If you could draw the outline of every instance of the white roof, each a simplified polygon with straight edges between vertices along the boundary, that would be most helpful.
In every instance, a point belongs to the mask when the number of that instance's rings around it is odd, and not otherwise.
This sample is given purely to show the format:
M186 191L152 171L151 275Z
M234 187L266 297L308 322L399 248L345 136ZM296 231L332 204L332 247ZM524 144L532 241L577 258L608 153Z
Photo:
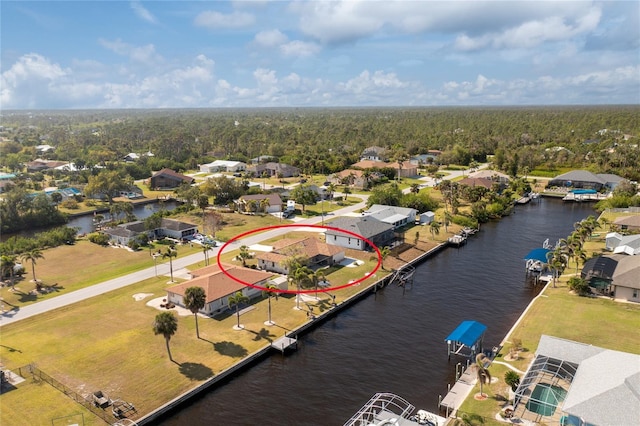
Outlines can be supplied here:
M235 166L244 164L245 163L239 161L221 160L216 160L211 163L206 164L206 166L217 167L221 167L219 166L226 167L233 167Z

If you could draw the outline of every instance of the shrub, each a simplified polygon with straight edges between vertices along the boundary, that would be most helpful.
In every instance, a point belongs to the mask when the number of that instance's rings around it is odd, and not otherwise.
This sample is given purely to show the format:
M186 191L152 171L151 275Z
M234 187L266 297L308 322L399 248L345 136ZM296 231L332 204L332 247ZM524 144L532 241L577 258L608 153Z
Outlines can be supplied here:
M93 243L104 246L108 245L110 238L108 235L100 233L93 233L88 235L88 240Z
M69 198L60 203L60 206L67 209L78 209L79 207L78 203L75 199Z
M504 378L504 380L507 385L510 386L513 391L516 391L517 388L520 383L520 376L515 372L511 370L509 370L505 373Z
M568 287L575 292L580 296L587 296L590 292L590 288L587 282L583 279L579 277L571 277L568 282Z

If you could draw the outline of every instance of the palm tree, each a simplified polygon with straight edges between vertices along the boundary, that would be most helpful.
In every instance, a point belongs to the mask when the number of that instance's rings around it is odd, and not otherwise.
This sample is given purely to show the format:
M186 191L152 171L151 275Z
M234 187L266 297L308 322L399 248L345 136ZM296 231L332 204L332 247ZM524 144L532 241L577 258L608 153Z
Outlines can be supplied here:
M202 243L202 247L205 259L205 265L209 265L209 253L208 255L209 249L210 251L212 247L211 244L206 243Z
M388 246L386 246L380 249L381 261L381 266L383 270L385 270L384 263L385 259L388 257L391 252L391 248Z
M348 194L352 193L351 192L351 190L348 185L344 185L344 187L343 192L345 197L344 200L347 201Z
M308 267L301 264L296 264L289 268L288 279L291 283L295 285L298 291L296 295L296 309L300 310L300 300L301 296L300 292L302 287L308 286L311 282L310 276L314 274Z
M268 319L265 325L272 325L276 324L272 321L271 312L271 297L275 297L276 301L278 298L278 292L274 290L278 289L277 285L272 282L268 282L265 286L265 290L263 290L262 294L268 298Z
M324 282L326 277L324 271L320 270L318 270L310 276L311 281L316 290L315 294L316 300L318 297L318 286L320 282Z
M32 266L33 281L37 283L38 282L36 278L35 269L35 265L38 259L45 259L42 253L39 249L35 248L26 252L21 255L21 259L24 261L30 261Z
M10 278L10 282L11 290L14 291L15 279L15 269L17 257L14 255L2 255L0 259L1 265L1 275L3 279L7 274Z
M435 235L439 235L440 231L440 223L434 220L429 224L431 234L433 239L435 240Z
M265 198L261 200L259 205L260 209L263 213L267 213L267 209L270 207L270 203L268 199L269 198Z
M556 281L558 277L561 270L563 270L566 265L566 258L560 248L555 250L547 253L547 263L551 269L553 274L553 287L556 288Z
M416 194L418 194L420 190L420 185L417 183L412 183L410 187L410 192Z
M202 210L202 215L203 231L204 233L205 219L205 214L206 210L209 205L209 197L203 194L198 197L198 205L201 210Z
M252 255L250 254L249 249L246 245L244 245L239 248L239 252L238 257L242 260L242 264L245 268L247 266L246 261L247 259L251 259Z
M336 187L334 183L330 183L327 187L327 192L329 197L329 201L331 202L333 198L333 195L336 189Z
M177 251L172 247L168 247L165 253L162 254L163 259L167 258L169 259L170 267L170 272L171 282L174 282L173 273L172 259L177 256Z
M173 361L169 345L169 342L172 336L176 333L178 325L177 319L173 313L169 312L162 312L157 314L153 323L153 330L155 335L162 334L164 337L166 342L166 346L170 360Z
M183 301L186 308L190 310L194 315L195 319L197 339L199 337L198 318L197 313L205 306L206 302L206 296L205 291L202 287L196 286L186 288Z
M483 397L487 396L483 394L483 384L491 384L491 375L486 366L485 368L485 363L490 360L483 354L481 353L476 356L476 366L477 378L480 384L480 396Z
M480 425L485 423L483 417L477 414L473 414L463 413L461 417L457 417L448 424L451 426L475 426Z
M230 307L236 306L235 307L237 319L237 324L234 328L238 330L242 329L243 327L240 323L239 308L240 304L248 302L249 298L242 293L241 291L237 291L234 295L228 297L228 303Z

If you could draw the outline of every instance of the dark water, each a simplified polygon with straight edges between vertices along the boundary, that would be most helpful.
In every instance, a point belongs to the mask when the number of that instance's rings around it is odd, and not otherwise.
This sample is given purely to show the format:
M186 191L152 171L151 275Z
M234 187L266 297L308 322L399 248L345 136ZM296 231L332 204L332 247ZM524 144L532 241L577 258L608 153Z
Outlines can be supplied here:
M456 358L448 362L444 339L462 320L476 320L488 325L484 348L499 344L534 295L525 284L524 256L532 249L539 247L547 237L552 243L572 232L574 223L594 213L586 202L570 204L546 198L539 203L517 207L516 213L496 223L488 224L462 248L445 250L417 267L413 288L406 291L392 286L359 302L300 339L298 351L288 356L273 355L221 386L207 393L160 423L168 425L343 425L375 392L392 392L401 395L419 408L437 412L438 396L446 394L447 384L454 382Z
M138 205L134 207L133 213L138 220L142 220L150 216L161 209L172 210L178 205L172 201L161 203L153 203L142 205ZM68 227L76 227L80 228L79 233L89 233L94 231L95 227L93 223L93 215L85 215L71 218L67 224ZM101 214L107 218L108 218L110 213L106 212Z

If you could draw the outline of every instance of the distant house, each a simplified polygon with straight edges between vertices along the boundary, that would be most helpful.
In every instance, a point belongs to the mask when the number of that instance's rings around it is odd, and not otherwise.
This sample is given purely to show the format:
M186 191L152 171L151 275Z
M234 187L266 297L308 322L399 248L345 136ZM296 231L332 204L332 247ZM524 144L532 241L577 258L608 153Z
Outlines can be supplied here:
M611 232L606 235L605 244L605 249L611 251L615 254L640 255L640 234L632 235L623 235L616 232Z
M263 291L259 288L254 288L236 281L224 273L217 264L192 272L192 279L167 288L167 301L175 304L184 307L184 297L188 287L202 287L205 292L205 306L199 312L208 315L214 315L229 309L229 297L239 292L251 299L260 296ZM273 277L272 273L231 265L223 265L226 272L237 279L255 286L264 287ZM284 288L280 289L286 289L286 281L284 281Z
M483 187L488 189L492 189L495 182L489 179L483 178L475 178L469 177L460 180L456 183L461 186L467 186L472 188L477 187Z
M144 221L136 221L123 224L101 231L110 237L110 242L117 245L129 245L130 242L135 241L140 242L144 236L150 239L155 239L167 237L177 240L187 240L193 238L193 235L197 233L197 225L170 219L163 218L160 227L155 229L146 229Z
M129 153L123 157L123 161L128 162L134 162L139 160L143 157L152 157L155 155L149 151L150 152L142 153L143 154L135 153Z
M191 184L194 182L194 178L184 175L167 168L165 168L153 174L150 180L150 187L154 189L165 189L176 188L183 184Z
M287 164L272 162L271 162L249 166L248 171L254 174L254 176L259 177L265 174L270 177L274 177L281 176L284 178L299 176L301 172L299 168Z
M364 170L350 169L346 169L339 172L329 175L328 180L335 185L339 185L346 184L358 189L366 189L369 187L370 181L379 179L383 176L377 172L372 173L368 180L363 171Z
M276 157L268 155L263 155L251 159L251 164L255 164L253 165L270 162L274 162L278 159Z
M394 170L397 176L399 171L400 177L410 177L418 175L418 170L417 166L408 161L402 163L402 166L397 162L392 162L388 163L379 161L366 160L362 160L350 166L353 168L365 170L370 169L379 169L390 168Z
M342 247L360 250L371 250L372 248L370 244L358 236L366 238L378 247L383 247L392 244L395 239L394 226L380 221L374 218L365 216L360 218L346 217L342 217L328 223L331 228L337 228L348 231L359 236L350 234L333 229L328 229L325 233L325 240L327 244L336 245Z
M374 204L361 214L363 215L374 218L382 222L392 225L396 229L400 228L408 224L415 224L416 216L418 212L416 209L402 207Z
M239 198L237 202L240 211L249 211L248 204L253 200L256 204L257 212L263 211L263 206L265 205L262 200L266 200L268 204L266 206L266 213L274 213L281 212L283 203L281 197L276 193L271 193L267 194L262 194L244 195Z
M440 151L437 151L437 153L432 153L422 154L411 156L409 161L414 165L419 167L424 165L433 164L437 164L437 160L439 155L440 155Z
M200 165L200 171L204 173L233 172L237 172L246 171L247 167L246 163L238 161L222 160L216 160L211 163Z
M508 175L498 171L492 170L488 170L484 169L469 174L469 178L474 178L487 179L499 183L503 185L507 185L510 181L510 177Z
M634 215L621 217L616 218L613 222L613 224L622 230L627 230L631 231L640 230L640 215Z
M25 163L28 172L35 172L47 170L56 168L62 166L66 165L70 162L64 161L57 161L51 160L37 159L30 162Z
M361 154L360 158L361 160L380 161L385 161L388 159L387 156L388 149L378 146L370 146L372 147L365 148Z
M53 152L55 149L55 147L47 144L42 144L44 145L36 145L35 148L36 152L39 153L44 153Z
M286 261L294 255L301 255L308 259L308 266L312 268L323 266L330 266L340 262L344 259L345 254L344 249L337 246L324 243L313 237L293 239L290 238L277 241L272 244L273 250L270 252L264 252L257 255L259 269L286 274L290 273L286 266Z
M604 190L612 190L625 179L619 176L611 174L597 174L584 170L575 170L560 175L549 181L547 187L563 187L570 188L593 189L597 191Z

